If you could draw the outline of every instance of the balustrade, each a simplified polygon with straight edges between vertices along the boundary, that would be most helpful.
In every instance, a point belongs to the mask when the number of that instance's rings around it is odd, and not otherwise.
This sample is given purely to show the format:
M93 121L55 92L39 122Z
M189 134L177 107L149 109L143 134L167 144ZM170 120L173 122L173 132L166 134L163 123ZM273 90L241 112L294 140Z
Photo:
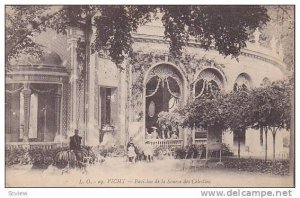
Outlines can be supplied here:
M48 150L60 147L66 147L69 145L65 143L47 142L9 142L7 143L6 144L6 150L19 149L28 149L41 148L47 150Z
M171 147L182 147L183 145L183 139L151 139L149 140L145 140L147 141L154 147L170 148Z

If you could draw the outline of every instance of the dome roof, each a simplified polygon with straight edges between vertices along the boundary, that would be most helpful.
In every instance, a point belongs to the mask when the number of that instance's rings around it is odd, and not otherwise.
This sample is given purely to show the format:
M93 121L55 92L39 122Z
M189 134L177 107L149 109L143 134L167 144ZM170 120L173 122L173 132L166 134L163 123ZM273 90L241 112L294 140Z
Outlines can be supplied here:
M55 52L51 51L53 52L47 53L41 58L39 63L43 65L47 65L52 66L50 65L57 66L61 66L62 62L62 60L60 56Z
M40 65L49 66L61 67L62 65L62 60L61 58L56 52L52 51L46 51L42 57L40 58L31 56L27 54L22 54L17 58L16 59L11 61L11 65L20 65L18 66L24 65L22 66L31 65L37 65L42 66Z

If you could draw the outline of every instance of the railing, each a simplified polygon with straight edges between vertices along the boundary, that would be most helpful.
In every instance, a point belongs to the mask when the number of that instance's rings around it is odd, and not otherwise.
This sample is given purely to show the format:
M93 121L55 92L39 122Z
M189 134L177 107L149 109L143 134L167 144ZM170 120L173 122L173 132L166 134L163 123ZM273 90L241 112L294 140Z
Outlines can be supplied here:
M68 146L69 145L65 143L49 142L7 142L6 144L6 148L7 150L16 149L29 149L38 148L47 149L45 150L53 149L55 148Z
M206 145L207 143L207 138L197 138L199 139L195 139L195 144L198 145Z
M150 144L151 145L154 147L170 148L171 147L182 147L183 145L183 140L181 139L150 139L150 140L146 140L146 142L148 141Z

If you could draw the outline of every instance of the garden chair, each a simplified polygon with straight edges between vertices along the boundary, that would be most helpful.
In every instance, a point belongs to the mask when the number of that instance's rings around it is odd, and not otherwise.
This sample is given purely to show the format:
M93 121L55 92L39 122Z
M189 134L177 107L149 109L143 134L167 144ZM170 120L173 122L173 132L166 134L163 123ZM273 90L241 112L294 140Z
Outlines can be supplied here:
M105 161L104 157L103 157L99 154L95 156L95 164L101 164Z
M185 157L183 161L183 169L184 171L186 167L189 167L189 169L191 165L195 154L194 152L190 153L186 153Z
M205 159L201 159L203 155L203 150L200 150L196 158L192 158L191 161L189 168L190 169L194 167L195 172L199 167L203 167L205 168L207 164L207 160L204 158Z

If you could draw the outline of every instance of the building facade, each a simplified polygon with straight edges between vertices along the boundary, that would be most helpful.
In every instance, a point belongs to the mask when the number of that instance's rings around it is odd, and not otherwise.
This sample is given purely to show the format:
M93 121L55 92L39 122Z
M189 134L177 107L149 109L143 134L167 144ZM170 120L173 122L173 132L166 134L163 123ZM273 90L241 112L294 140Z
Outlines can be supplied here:
M212 48L208 52L201 48L197 43L192 41L184 48L182 57L178 58L169 55L168 42L164 39L163 26L157 22L141 26L133 36L133 55L118 66L112 62L106 54L92 54L87 68L78 58L78 39L84 40L84 35L81 30L69 27L67 35L59 35L51 30L36 36L36 41L44 46L47 52L42 60L34 60L29 56L24 56L13 62L11 68L6 74L6 144L19 144L23 142L31 144L60 144L68 141L68 137L73 134L74 129L78 129L86 145L126 145L130 136L141 145L148 139L152 144L165 147L172 146L183 146L188 144L190 139L194 144L207 144L207 139L221 141L229 146L232 150L236 150L236 138L234 132L224 132L221 138L212 133L207 133L206 129L195 129L191 130L178 127L168 130L177 135L172 138L170 133L165 133L157 121L160 112L169 112L190 102L206 94L213 96L215 92L221 90L227 92L247 87L249 89L277 80L284 79L286 74L282 51L276 47L276 41L271 41L271 49L260 46L259 41L259 31L254 32L252 41L247 44L247 48L242 50L238 61L229 57L225 58ZM248 129L242 141L242 155L257 156L262 153L265 141L259 130ZM289 132L279 131L276 146L279 151L278 157L284 157L285 149L289 136ZM157 138L147 138L156 127ZM256 147L261 144L261 148Z

